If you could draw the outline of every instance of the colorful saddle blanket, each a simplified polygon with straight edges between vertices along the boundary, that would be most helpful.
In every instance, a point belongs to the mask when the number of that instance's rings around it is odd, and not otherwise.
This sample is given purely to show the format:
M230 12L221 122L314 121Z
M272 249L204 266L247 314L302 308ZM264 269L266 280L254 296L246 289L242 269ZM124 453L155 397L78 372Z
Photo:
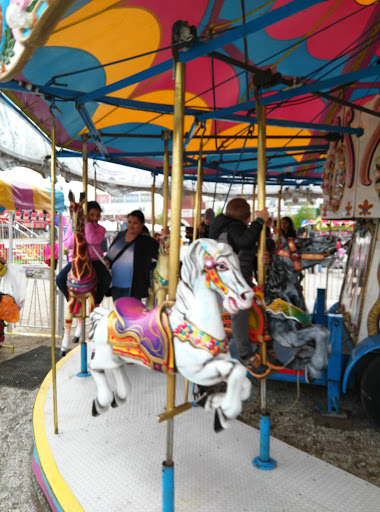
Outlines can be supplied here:
M139 300L132 298L121 298L115 301L114 310L108 318L108 343L112 345L114 354L138 360L153 370L165 373L174 373L174 358L171 340L171 333L166 314L163 309L168 307L169 303L164 302L149 312Z

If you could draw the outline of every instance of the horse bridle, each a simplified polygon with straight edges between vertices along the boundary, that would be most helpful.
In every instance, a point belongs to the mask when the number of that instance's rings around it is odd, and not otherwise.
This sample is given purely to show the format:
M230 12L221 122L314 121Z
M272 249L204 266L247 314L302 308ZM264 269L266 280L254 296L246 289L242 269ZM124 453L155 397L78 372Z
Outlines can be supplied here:
M215 265L214 256L220 251L218 251L212 256L208 253L203 243L201 244L205 252L205 262L204 269L206 272L206 284L210 289L210 280L214 283L216 287L220 289L224 294L228 294L228 289L223 283L215 269Z
M328 255L328 253L319 253L321 254L316 253L300 254L297 250L294 238L290 238L287 240L288 244L289 250L283 249L284 245L279 246L279 247L275 252L277 255L289 258L293 261L294 269L297 271L303 270L301 265L300 260L321 261L325 259Z

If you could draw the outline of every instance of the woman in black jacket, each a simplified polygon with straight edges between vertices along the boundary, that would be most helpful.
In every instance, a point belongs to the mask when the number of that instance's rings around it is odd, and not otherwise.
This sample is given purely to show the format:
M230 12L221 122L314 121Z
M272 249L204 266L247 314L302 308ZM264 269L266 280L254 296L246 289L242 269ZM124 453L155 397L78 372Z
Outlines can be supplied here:
M112 271L112 297L114 301L121 297L133 297L140 300L148 296L150 283L150 271L158 257L158 242L147 234L146 234L144 214L139 210L135 210L128 215L128 220L127 229L122 231L116 236L107 253L106 258Z

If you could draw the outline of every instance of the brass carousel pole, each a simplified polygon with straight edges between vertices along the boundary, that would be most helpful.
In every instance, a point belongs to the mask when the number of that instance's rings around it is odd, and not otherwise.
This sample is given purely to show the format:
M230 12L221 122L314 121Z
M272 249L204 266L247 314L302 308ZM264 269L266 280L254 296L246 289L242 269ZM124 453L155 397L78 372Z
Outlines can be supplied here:
M252 198L252 223L255 219L255 212L256 194L256 185L257 184L253 185Z
M261 105L258 91L255 89L256 112L258 127L258 162L257 166L258 206L259 211L265 208L266 160L266 115L265 106ZM267 401L266 390L267 380L265 378L260 381L260 456L254 458L253 463L256 468L268 470L272 469L276 466L276 462L269 456L270 434L270 415L267 410ZM257 258L258 266L258 286L265 286L265 268L262 260L266 246L266 227L264 223L261 233ZM261 340L260 346L263 365L266 364L266 346L265 342Z
M279 190L278 193L278 206L276 224L277 231L276 236L276 244L278 245L280 241L280 235L281 215L281 210L282 190L282 182Z
M52 121L51 136L51 194L50 217L50 247L51 251L50 270L50 297L51 345L52 371L53 408L54 410L54 433L58 435L58 423L57 400L56 369L56 355L55 332L56 328L55 315L55 267L54 263L55 229L55 193L56 171L56 130L54 114L51 107L51 117Z
M164 149L163 172L164 177L163 188L163 229L166 229L168 225L168 208L169 186L169 143L170 133L167 129L163 132L164 144Z
M151 222L152 226L151 231L151 235L154 239L155 237L155 233L154 229L155 223L155 184L156 176L157 175L153 174L153 182L151 188Z
M96 202L97 198L97 184L96 167L94 167L94 182L93 180L94 186L94 199Z
M175 62L174 117L172 169L171 198L171 223L170 242L169 265L169 280L168 295L170 301L174 301L176 297L176 291L179 275L180 263L179 259L180 251L180 233L182 204L183 182L183 161L184 109L185 87L185 64L181 62ZM168 511L174 510L174 473L173 450L174 418L169 415L175 412L175 391L176 379L175 374L169 374L167 384L167 397L166 412L169 416L167 420L167 430L166 459L163 463L162 467L163 503L163 509Z
M85 327L86 321L86 299L81 299L81 319L82 323L81 330L81 371L77 373L77 377L86 377L90 376L90 372L88 372L87 361L87 354L86 331ZM85 194L84 212L87 216L88 188L88 144L87 146L88 139L88 135L84 134L82 137L82 150L83 172L82 179L83 187L83 191Z
M87 204L88 200L87 196L88 190L88 148L87 144L88 140L88 134L83 134L82 137L83 146L82 153L83 170L82 179L83 187L83 191L85 194L84 212L86 216L87 214Z
M197 173L197 184L195 206L195 215L193 237L193 241L197 240L198 229L197 229L201 222L202 193L203 179L203 138L204 132L201 138L200 145L198 162Z

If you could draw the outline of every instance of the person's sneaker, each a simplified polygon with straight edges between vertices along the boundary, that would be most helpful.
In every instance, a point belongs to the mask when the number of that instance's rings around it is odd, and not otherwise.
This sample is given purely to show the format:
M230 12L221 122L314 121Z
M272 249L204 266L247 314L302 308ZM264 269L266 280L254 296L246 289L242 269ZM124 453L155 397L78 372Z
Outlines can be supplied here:
M267 366L262 363L259 354L254 354L251 358L242 362L242 363L250 374L255 377L261 379L268 377L271 371L271 369Z
M280 370L284 368L285 366L277 357L275 352L273 348L268 348L267 351L267 366L275 370Z

